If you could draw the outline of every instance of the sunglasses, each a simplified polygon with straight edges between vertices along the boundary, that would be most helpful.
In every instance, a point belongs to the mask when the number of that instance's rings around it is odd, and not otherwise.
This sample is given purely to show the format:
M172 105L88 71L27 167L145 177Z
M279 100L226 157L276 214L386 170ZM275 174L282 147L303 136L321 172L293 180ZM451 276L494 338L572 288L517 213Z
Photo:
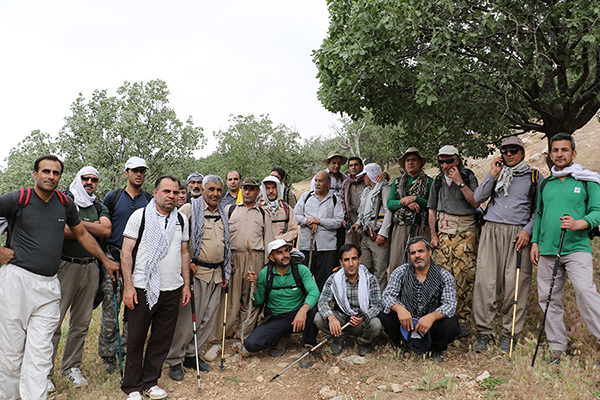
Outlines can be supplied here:
M501 154L504 155L509 154L514 155L518 153L521 149L522 148L516 147L513 147L509 148L501 149Z
M453 163L456 159L454 156L453 158L449 159L438 159L439 166L440 165L448 164L448 165Z
M84 182L90 181L91 179L91 182L96 183L100 180L99 179L95 177L89 177L81 176L81 180Z

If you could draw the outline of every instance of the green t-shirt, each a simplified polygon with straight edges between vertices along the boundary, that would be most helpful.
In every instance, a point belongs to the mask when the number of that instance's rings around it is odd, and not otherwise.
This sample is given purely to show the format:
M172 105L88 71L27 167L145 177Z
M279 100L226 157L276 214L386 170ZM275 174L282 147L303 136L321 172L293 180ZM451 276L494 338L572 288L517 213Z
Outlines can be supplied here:
M70 257L81 258L94 257L85 250L77 240L65 239L63 245L62 255ZM86 208L80 208L79 213L80 219L83 221L92 222L100 220L97 212L96 205L91 206ZM110 219L110 215L107 207L102 204L102 211L100 217L105 217Z

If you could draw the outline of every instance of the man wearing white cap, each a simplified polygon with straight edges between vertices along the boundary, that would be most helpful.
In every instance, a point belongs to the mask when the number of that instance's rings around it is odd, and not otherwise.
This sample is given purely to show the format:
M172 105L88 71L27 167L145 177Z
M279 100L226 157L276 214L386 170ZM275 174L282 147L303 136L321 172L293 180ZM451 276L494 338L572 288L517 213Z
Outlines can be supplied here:
M302 346L309 349L316 345L316 336L318 331L312 322L317 311L316 306L319 296L319 291L308 268L300 263L302 259L290 254L291 245L282 239L278 239L268 244L269 261L257 276L256 272L248 271L247 276L248 281L257 283L253 305L258 306L265 305L264 319L261 325L255 328L245 341L244 346L247 351L253 353L267 348L277 342L277 347L271 350L271 357L279 357L283 355L291 333L303 331ZM299 362L302 368L307 368L313 363L310 355Z
M478 240L477 236L476 209L480 204L474 200L474 190L479 186L473 171L463 167L456 147L447 144L438 151L438 161L441 171L436 177L432 186L428 203L429 213L429 223L431 234L431 246L437 250L434 255L435 262L450 271L455 278L457 291L457 306L456 313L458 317L462 336L470 336L473 290L475 278Z
M60 315L58 327L52 339L54 349L52 356L53 363L48 379L50 380L53 374L54 361L61 336L61 325L66 313L70 308L70 323L63 353L61 372L77 387L87 385L88 381L83 376L80 370L84 345L92 315L94 299L98 288L99 276L98 262L94 256L85 250L75 238L69 227L66 226L59 270L57 274L61 288ZM94 238L102 240L110 235L112 226L108 208L97 201L94 193L98 187L99 173L94 167L86 166L79 171L69 187L67 194L73 198L83 225ZM48 386L52 388L49 382Z
M364 232L361 242L362 260L363 264L378 280L381 290L385 288L387 281L387 272L390 251L388 237L392 219L392 215L387 206L387 202L390 192L390 186L387 179L376 183L375 179L381 172L380 166L375 163L369 163L359 175L364 175L366 186L361 195L361 199L356 223L350 228L354 233L360 229Z
M275 176L268 176L261 181L260 194L260 207L271 216L273 240L278 239L282 239L289 243L293 243L296 239L298 235L298 227L294 210L281 198L284 186Z
M106 256L120 263L123 232L129 218L135 210L146 206L154 196L150 193L143 191L142 187L148 167L145 161L139 157L130 157L125 164L124 174L127 179L127 184L125 188L112 191L105 196L103 203L109 209L112 226L112 232L105 242ZM112 281L104 270L101 277L103 293L101 325L98 342L98 352L104 363L105 368L109 374L117 370L117 364L118 344L115 309ZM117 305L120 309L123 290L122 281L118 280ZM123 322L123 334L121 338L121 347L125 350L127 339L127 324Z

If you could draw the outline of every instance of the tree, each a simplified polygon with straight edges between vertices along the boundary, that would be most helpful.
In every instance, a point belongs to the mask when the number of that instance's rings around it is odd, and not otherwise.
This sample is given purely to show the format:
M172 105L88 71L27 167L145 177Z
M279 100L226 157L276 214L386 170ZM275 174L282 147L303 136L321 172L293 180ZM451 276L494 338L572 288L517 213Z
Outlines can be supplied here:
M473 2L464 0L373 0L357 1L329 0L331 22L328 34L320 49L313 53L320 81L319 98L329 111L346 113L354 119L360 118L367 109L372 111L377 123L400 123L399 137L406 141L419 140L437 146L450 143L464 145L467 154L484 155L489 151L487 145L505 135L539 130L549 139L558 132L572 133L586 124L600 108L600 5L590 0L496 1Z
M57 142L57 147L64 160L70 174L68 182L81 167L88 165L96 167L101 175L99 193L103 194L126 183L123 173L125 161L132 156L138 156L145 159L149 167L144 186L148 191L153 188L154 180L159 176L165 174L173 174L179 177L187 176L192 170L188 168L194 159L192 153L204 144L203 128L195 127L191 116L183 123L178 119L174 110L168 106L168 91L165 81L153 80L146 83L126 83L117 90L117 96L109 96L106 90L95 90L89 102L80 94L71 107L72 115L65 118L66 123L61 130Z

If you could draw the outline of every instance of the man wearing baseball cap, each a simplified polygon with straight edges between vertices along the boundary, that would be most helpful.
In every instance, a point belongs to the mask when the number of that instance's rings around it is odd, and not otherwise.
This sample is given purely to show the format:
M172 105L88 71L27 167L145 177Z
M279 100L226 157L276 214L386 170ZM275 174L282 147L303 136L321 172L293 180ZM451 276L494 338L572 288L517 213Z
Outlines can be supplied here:
M316 305L319 298L319 291L310 271L302 262L303 258L301 254L297 252L290 253L291 245L281 238L268 243L268 264L258 273L249 270L246 275L248 282L257 282L253 305L258 307L265 304L265 316L262 324L255 328L245 341L244 346L248 352L253 353L267 348L276 343L278 344L270 352L271 357L280 357L284 354L286 345L290 342L290 333L303 331L302 346L308 350L316 345L316 337L318 330L313 322L317 310ZM302 368L308 368L313 362L312 353L299 362Z
M473 290L475 279L476 262L478 241L477 236L476 209L480 204L474 200L473 192L479 186L474 173L463 166L456 147L447 144L439 150L438 157L441 173L437 175L432 186L428 202L429 214L429 223L431 234L431 246L437 250L434 255L435 264L443 266L452 273L456 282L458 300L456 313L458 316L461 329L461 336L469 336L471 331L471 314Z

